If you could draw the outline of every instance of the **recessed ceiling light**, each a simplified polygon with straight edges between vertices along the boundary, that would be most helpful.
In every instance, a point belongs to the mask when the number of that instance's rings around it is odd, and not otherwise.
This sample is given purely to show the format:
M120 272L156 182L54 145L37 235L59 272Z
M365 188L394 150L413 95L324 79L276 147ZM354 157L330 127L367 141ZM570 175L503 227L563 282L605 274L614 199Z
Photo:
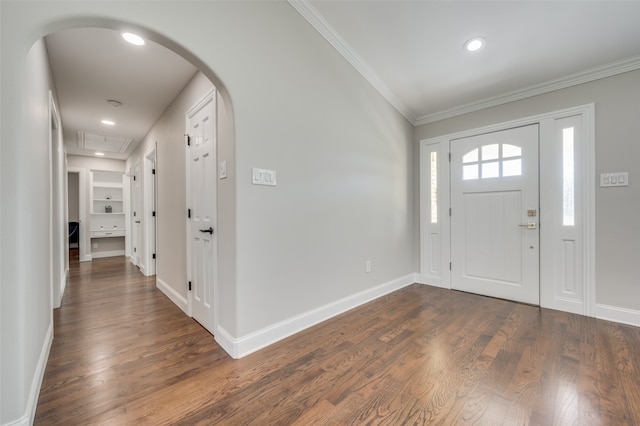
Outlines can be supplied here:
M95 152L95 156L103 156L106 155L102 152Z
M485 38L479 37L473 37L465 42L464 45L465 50L469 51L470 52L476 52L480 50L485 46L486 42Z
M137 46L140 46L145 44L145 42L143 38L135 34L126 32L127 33L122 33L122 37L128 42Z
M115 122L110 120L104 119L100 121L102 122L100 123L111 126L115 125Z

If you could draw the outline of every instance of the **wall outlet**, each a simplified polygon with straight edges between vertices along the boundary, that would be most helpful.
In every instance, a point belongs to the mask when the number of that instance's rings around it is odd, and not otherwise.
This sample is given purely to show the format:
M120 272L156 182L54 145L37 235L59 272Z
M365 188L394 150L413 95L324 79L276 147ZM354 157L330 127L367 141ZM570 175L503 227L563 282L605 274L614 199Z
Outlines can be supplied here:
M365 271L366 273L370 273L371 271L371 261L369 260L368 259L365 263Z

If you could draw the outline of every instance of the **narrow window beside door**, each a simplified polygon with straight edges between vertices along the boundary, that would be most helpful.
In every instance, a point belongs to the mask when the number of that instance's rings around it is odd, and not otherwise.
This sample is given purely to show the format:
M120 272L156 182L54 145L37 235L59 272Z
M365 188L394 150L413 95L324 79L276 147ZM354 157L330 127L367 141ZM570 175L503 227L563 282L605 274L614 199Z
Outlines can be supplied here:
M430 187L431 201L431 223L438 223L438 200L437 196L438 190L438 182L437 178L438 170L438 163L437 152L433 151L430 156L431 161L430 166L431 171L430 176L431 183Z
M562 129L563 157L563 226L575 226L575 197L574 192L575 188L574 179L574 128L572 127Z

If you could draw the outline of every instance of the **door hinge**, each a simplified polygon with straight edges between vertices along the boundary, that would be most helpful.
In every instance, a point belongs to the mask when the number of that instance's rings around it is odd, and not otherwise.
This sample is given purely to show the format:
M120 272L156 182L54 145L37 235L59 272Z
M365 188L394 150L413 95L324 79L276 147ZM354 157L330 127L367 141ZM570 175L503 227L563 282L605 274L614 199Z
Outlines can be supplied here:
M451 161L451 154L449 151L448 155L448 159L450 163Z
M192 289L192 282L190 281L188 281L188 290L191 291Z
M190 220L191 216L191 210L189 207L188 212L188 217Z
M153 253L152 255L152 259L156 259L156 253Z
M452 208L449 208L449 215L451 218L452 214Z
M136 213L134 210L133 215L135 217L136 217Z
M134 174L133 179L135 181L136 181L136 177Z
M155 217L156 216L156 212L154 210L152 213L152 217Z
M187 136L187 145L190 146L191 146L191 139L190 135L186 134L184 135Z
M133 249L134 253L137 252L137 248L135 246Z
M154 169L156 168L152 169L152 174L154 174L155 176L156 172L156 169Z
M452 269L452 264L450 261L449 268L450 272Z

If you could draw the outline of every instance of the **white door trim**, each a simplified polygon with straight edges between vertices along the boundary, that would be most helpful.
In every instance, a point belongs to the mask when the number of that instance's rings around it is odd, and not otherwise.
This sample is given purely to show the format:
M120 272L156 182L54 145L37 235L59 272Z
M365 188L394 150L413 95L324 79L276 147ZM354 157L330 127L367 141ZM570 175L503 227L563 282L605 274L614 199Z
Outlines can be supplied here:
M139 268L144 273L144 265L142 264L144 260L141 253L142 239L142 217L143 215L141 211L143 206L141 178L142 172L142 167L138 159L130 169L130 175L129 179L130 185L130 212L131 244L130 259L131 263ZM136 227L136 221L140 221L139 227ZM138 190L135 189L138 184Z
M59 111L51 90L48 91L49 107L49 220L50 279L51 303L53 309L60 306L66 283L67 272L65 259L68 254L68 220L65 207L67 201L63 184L65 180L64 148L62 140L62 126Z
M87 188L86 181L87 177L85 168L75 167L67 167L67 173L78 173L79 186L78 190L79 198L78 196L79 208L79 231L80 235L79 244L80 247L79 252L79 262L91 261L91 251L86 250L91 246L88 232L87 234L86 195Z
M144 263L145 267L143 274L147 276L151 276L156 274L156 259L152 258L156 250L157 212L155 218L153 214L156 210L156 176L154 172L157 169L156 146L155 142L152 147L144 154L144 168L143 191L143 211L144 209L143 222L144 230L143 243Z
M186 202L185 211L190 208L191 202L191 184L190 180L191 172L191 165L189 147L186 143L190 129L190 120L198 111L210 102L216 103L216 89L214 88L208 92L185 113L185 138L186 188ZM217 333L218 329L219 306L218 289L218 239L214 237L213 242L214 259L213 260L213 281L210 290L213 297L213 328ZM186 228L187 264L187 280L191 280L192 266L191 239L191 231L190 220L186 216L185 224ZM193 295L191 291L187 290L187 314L193 318ZM218 233L217 212L213 226ZM214 202L215 210L217 211L218 206L217 198ZM217 186L217 172L213 183L212 184ZM217 137L217 116L216 121L214 128ZM214 107L214 114L217 114L217 108ZM217 162L217 151L216 154L215 152Z
M595 107L593 103L469 130L420 141L420 259L422 283L451 289L451 275L449 270L450 254L450 211L448 146L452 140L536 123L540 124L540 204L541 254L540 263L541 267L540 304L544 307L591 316L595 315L595 178ZM581 249L577 254L575 267L581 278L581 291L572 298L562 294L560 277L554 271L553 260L562 256L558 242L553 240L554 232L550 215L554 205L553 192L544 189L557 187L557 182L553 182L554 174L545 172L553 168L554 147L557 142L554 135L557 121L574 116L580 116L582 135L579 142L579 152L576 156L576 214L580 216L579 236ZM430 168L429 155L434 151L439 153L439 158L447 161L439 161L437 174L438 188L438 223L436 228L430 219L431 189L429 185ZM440 243L433 247L434 235ZM432 253L436 248L440 253Z

